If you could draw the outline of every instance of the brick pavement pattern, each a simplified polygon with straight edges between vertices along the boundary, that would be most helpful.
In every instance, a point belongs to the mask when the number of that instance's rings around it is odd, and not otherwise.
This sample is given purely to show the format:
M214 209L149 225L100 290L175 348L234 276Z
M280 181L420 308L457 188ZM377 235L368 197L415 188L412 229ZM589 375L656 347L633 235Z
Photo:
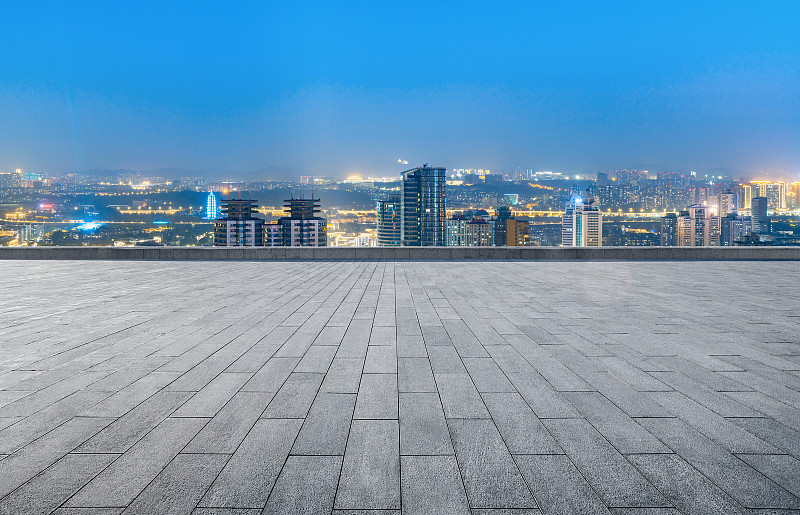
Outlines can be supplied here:
M271 513L558 514L788 513L800 509L800 269L793 262L400 262L318 261L254 262L49 262L0 262L0 514L190 513L207 515Z

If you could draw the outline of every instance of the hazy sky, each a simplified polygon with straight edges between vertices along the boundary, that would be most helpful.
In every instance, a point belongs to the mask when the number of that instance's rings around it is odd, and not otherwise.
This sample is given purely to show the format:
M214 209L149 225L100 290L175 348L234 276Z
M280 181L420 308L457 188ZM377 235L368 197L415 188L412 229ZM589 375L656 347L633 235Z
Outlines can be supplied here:
M727 168L747 173L763 170L800 170L800 1L692 2L431 2L303 2L299 1L215 2L70 2L4 2L0 37L0 170L20 168L55 172L97 168L245 171L264 178L281 174L394 174L402 170L396 159L449 167L526 168L578 171L653 165L689 170Z

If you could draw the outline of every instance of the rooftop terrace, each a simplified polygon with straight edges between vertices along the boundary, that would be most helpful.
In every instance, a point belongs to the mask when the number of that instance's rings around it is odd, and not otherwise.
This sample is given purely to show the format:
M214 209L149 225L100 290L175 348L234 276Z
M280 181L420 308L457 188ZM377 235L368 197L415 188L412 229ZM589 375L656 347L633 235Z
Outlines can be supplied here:
M649 515L679 513L783 513L800 507L800 265L790 261L54 261L0 261L0 513L114 514L119 513L193 513L197 514L314 513L440 513L509 514L604 513Z

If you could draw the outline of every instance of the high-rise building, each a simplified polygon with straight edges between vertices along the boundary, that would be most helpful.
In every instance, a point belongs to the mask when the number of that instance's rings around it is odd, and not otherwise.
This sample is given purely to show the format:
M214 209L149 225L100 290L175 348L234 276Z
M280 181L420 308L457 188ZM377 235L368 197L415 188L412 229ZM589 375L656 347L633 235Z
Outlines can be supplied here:
M786 184L781 182L782 183L771 183L765 185L766 196L768 200L769 207L776 209L786 209Z
M661 218L660 245L663 246L678 246L678 218L676 213L666 213L664 217Z
M718 215L721 217L725 217L731 214L738 214L738 206L737 195L727 188L724 192L718 195Z
M464 215L455 215L446 221L446 246L466 246L466 225L468 221Z
M444 246L446 242L446 199L445 195L446 179L446 168L422 166L402 173L403 181L401 232L401 241L404 246Z
M264 220L253 216L256 212L254 200L234 199L223 199L221 211L222 218L215 220L214 245L231 247L246 246L264 246Z
M401 235L402 202L399 195L392 195L388 199L378 201L377 212L377 242L378 246L400 246L402 242Z
M747 234L752 233L752 223L751 218L740 216L736 214L730 214L720 219L720 245L725 246L730 246L734 245L739 241L743 239Z
M206 215L204 218L208 220L213 220L218 219L220 215L218 205L217 198L214 194L213 191L209 191L206 203Z
M291 198L284 201L284 210L288 216L281 217L278 222L282 229L282 246L299 247L323 247L327 245L327 227L326 220L318 215L320 208L320 199L299 199Z
M760 234L767 234L770 232L768 215L767 216L768 201L767 197L760 196L752 198L752 232Z
M577 194L573 194L566 206L565 213L562 218L562 246L602 246L602 214L599 209L599 201L594 197L587 195L586 202Z
M497 210L496 214L493 220L494 222L494 228L493 241L495 246L502 246L507 245L507 222L512 216L511 208L507 206L499 206Z
M682 211L678 219L678 241L680 246L718 246L720 243L720 218L710 216L708 207L696 204L688 207L686 211Z
M493 240L495 221L487 221L480 217L475 217L469 220L462 215L457 215L447 221L447 237L446 242L448 246L493 246Z
M740 186L742 194L741 199L742 204L741 205L742 209L747 210L753 209L752 208L753 189L751 185L747 184L741 184Z
M507 237L506 246L531 246L530 235L530 223L527 221L519 221L521 220L511 219L507 220L506 224L507 228L506 233Z

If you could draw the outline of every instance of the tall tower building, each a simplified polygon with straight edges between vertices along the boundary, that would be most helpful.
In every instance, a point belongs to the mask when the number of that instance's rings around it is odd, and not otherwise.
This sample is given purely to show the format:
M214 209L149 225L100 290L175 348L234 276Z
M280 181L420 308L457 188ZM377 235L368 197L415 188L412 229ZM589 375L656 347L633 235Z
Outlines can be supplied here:
M742 192L742 209L747 210L753 209L752 208L753 189L751 185L747 184L742 184L740 185Z
M494 228L493 241L495 246L507 246L507 221L511 219L512 215L512 209L508 206L498 206L494 221Z
M446 199L445 195L446 179L446 168L429 167L427 165L403 172L403 185L401 231L401 240L403 246L446 246Z
M253 216L256 211L254 200L234 199L223 199L221 212L222 218L216 220L214 234L214 246L221 246L236 247L243 246L264 246L264 220Z
M594 197L587 195L586 201L577 194L573 194L566 206L565 213L562 218L562 246L602 246L602 214L599 209L599 201Z
M765 195L768 199L768 205L775 209L786 209L786 184L781 182L782 183L773 183L765 185L766 195Z
M213 192L214 191L209 191L206 203L206 214L205 219L210 220L214 220L220 217L219 209L217 199Z
M402 202L399 195L392 195L388 199L378 201L377 212L377 240L378 246L401 246L401 226Z
M686 211L682 211L678 219L678 241L680 246L716 246L720 245L720 217L711 217L707 207L696 204L688 207Z
M752 229L754 233L765 234L769 233L769 220L767 214L768 201L767 197L760 196L752 198Z
M660 245L663 246L678 246L678 218L676 213L666 213L664 217L661 218Z
M315 247L323 247L327 245L327 227L326 220L318 215L320 208L320 199L298 199L292 198L284 201L284 210L288 215L279 219L278 224L281 228L283 246L300 247L310 246Z
M506 222L507 230L507 239L506 246L530 246L530 223L527 221L521 221L512 218Z
M724 192L718 195L718 213L719 217L725 217L731 214L738 214L738 204L737 195L727 188Z

